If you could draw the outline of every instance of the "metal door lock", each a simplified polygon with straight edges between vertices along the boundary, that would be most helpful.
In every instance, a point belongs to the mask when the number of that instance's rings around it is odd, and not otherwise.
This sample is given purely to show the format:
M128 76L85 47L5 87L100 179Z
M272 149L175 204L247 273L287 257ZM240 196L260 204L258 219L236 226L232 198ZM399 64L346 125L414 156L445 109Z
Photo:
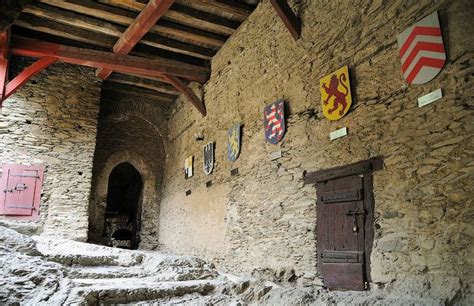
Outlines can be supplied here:
M17 191L22 191L27 189L27 185L23 183L19 183L15 186L14 190Z

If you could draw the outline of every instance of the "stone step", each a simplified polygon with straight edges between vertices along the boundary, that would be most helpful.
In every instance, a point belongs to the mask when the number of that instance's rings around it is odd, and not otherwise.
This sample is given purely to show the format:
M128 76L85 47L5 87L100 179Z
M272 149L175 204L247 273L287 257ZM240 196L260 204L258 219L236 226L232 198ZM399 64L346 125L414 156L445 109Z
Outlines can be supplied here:
M65 304L88 304L133 303L166 298L173 298L189 294L193 294L207 295L214 291L218 286L223 284L223 282L214 280L197 280L177 282L162 282L151 276L146 278L130 278L108 279L76 279L72 280L74 287L69 294Z

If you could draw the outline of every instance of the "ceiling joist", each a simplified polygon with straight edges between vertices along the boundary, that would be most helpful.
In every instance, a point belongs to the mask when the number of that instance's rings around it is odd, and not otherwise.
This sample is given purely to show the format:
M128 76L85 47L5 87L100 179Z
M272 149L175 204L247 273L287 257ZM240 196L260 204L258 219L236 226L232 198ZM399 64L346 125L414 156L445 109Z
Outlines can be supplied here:
M186 65L169 60L151 60L135 56L114 54L114 53L79 48L16 37L15 36L10 51L12 54L32 57L55 57L60 61L68 63L81 65L98 68L106 68L118 71L124 73L136 74L146 76L161 77L166 74L182 77L192 81L201 82L205 82L207 77L207 69L202 67L190 65Z
M147 97L154 96L164 102L173 100L181 94L195 106L201 114L206 115L205 105L188 86L189 82L204 83L209 75L210 60L253 10L254 6L246 5L237 0L60 0L36 0L26 7L21 15L13 24L14 38L9 54L41 58L32 65L30 71L46 66L48 61L59 61L98 68L97 75L107 80L102 87L108 92L126 92L138 96L141 90ZM6 51L0 50L0 83L2 79L2 73L8 71L8 63L4 55ZM5 94L3 85L0 95ZM25 82L27 78L22 78L21 83Z
M120 37L113 47L113 52L117 54L128 54L145 35L168 10L174 2L174 0L151 0L144 8L142 11L132 23ZM97 76L105 80L112 72L112 70L99 68L96 73Z

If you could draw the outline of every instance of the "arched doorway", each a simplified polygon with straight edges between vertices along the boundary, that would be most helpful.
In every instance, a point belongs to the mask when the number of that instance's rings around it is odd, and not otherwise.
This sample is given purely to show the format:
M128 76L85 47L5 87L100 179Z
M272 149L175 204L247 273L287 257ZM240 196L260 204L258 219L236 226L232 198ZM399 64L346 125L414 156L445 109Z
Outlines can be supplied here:
M134 166L127 162L124 162L117 165L109 175L107 197L105 213L103 238L104 236L106 243L112 246L124 248L137 249L139 242L139 233L141 225L141 213L143 185L143 181L141 175Z

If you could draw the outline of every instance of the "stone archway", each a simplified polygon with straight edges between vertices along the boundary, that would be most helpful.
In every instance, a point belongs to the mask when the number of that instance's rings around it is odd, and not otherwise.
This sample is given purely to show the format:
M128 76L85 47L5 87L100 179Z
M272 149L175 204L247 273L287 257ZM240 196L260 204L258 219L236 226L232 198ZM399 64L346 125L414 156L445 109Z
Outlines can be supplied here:
M139 233L141 226L141 212L143 181L139 172L128 162L118 164L109 175L107 198L105 213L103 237L108 242L107 245L124 248L137 249L140 239Z
M140 205L137 212L140 216L141 224L137 229L137 235L141 236L141 232L150 228L156 229L157 216L159 212L159 195L156 186L156 177L152 169L141 155L130 151L121 151L110 155L100 170L96 178L97 182L91 193L91 203L89 209L89 241L93 243L108 244L106 237L104 237L104 222L106 215L108 195L109 195L109 179L114 169L118 166L125 163L130 164L138 172L141 177L143 186L141 194ZM138 248L143 248L143 245L137 241Z

